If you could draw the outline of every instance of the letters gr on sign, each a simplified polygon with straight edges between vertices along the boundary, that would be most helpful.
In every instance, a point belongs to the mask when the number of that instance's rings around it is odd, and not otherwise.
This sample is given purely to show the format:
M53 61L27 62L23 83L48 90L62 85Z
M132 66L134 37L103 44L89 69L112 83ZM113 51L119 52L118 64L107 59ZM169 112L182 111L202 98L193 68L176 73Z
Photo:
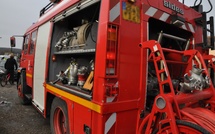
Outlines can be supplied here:
M163 5L164 3L164 6L172 10L177 12L178 13L182 14L183 16L184 12L183 9L182 9L178 7L174 4L168 1L164 0Z

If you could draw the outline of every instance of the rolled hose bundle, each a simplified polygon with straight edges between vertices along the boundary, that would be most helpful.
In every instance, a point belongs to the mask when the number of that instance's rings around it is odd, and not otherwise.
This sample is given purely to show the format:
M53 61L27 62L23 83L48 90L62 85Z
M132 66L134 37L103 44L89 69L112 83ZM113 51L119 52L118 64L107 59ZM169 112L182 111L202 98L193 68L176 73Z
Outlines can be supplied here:
M185 108L182 110L181 111L182 114L186 116L183 117L183 121L184 120L197 124L202 127L214 134L215 132L215 113L214 113L211 111L205 108L201 108L200 107L196 108Z

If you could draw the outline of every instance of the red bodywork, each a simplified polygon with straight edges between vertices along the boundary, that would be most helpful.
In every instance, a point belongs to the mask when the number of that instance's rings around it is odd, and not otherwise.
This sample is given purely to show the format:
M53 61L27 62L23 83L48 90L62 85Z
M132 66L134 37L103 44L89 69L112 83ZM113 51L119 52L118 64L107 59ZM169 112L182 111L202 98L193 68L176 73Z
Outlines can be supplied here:
M203 50L203 48L195 45L202 42L202 27L196 24L195 19L201 17L201 14L176 0L168 0L168 2L173 4L185 12L181 13L177 13L178 16L184 18L185 25L180 27L172 25L171 15L175 15L175 11L164 6L164 0L137 0L133 3L126 0L102 0L100 3L100 11L98 27L98 32L96 44L95 65L93 87L91 100L83 98L54 86L47 80L50 66L50 54L52 36L54 20L57 15L62 14L65 10L81 1L77 0L73 1L65 0L64 4L55 10L48 15L40 17L40 20L28 29L25 35L27 35L42 25L46 22L50 21L50 35L48 41L47 52L49 56L43 58L46 58L46 74L44 74L44 100L45 106L42 114L46 117L50 111L50 106L54 97L58 97L66 102L68 113L69 129L70 133L84 133L85 128L90 128L90 133L95 134L107 133L111 134L134 133L172 133L176 134L180 132L198 133L194 127L186 126L187 122L203 128L212 133L215 133L215 103L214 88L210 78L209 86L201 90L194 90L188 93L180 91L179 87L174 87L172 80L177 78L181 79L185 73L189 73L194 63L199 67L205 70L201 73L205 76L210 76L204 60L210 60L210 67L215 69L207 50ZM172 48L175 44L170 44L171 47L163 47L165 43L160 43L152 36L156 36L163 30L183 37L189 36L190 41L188 50L177 50ZM26 55L23 50L22 57L21 66L27 70L27 76L27 85L33 89L33 82L34 76L33 72L34 60L33 55ZM153 64L158 87L156 91L158 94L151 101L151 105L148 104L147 100L148 93L147 88L150 75L149 69ZM114 70L114 74L108 75L107 70L111 71ZM181 59L186 57L185 62ZM60 5L62 1L55 5ZM166 26L171 27L166 30ZM178 31L174 33L174 28ZM35 88L33 92L38 92ZM126 9L131 7L133 10Z

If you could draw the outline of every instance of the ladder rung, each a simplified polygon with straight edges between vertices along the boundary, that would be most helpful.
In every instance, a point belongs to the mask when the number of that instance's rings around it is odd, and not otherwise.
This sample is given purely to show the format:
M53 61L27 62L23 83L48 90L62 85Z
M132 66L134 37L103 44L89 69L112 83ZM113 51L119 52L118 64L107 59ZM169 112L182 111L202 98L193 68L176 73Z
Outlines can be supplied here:
M160 69L162 70L158 70L159 74L162 73L166 72L165 71L165 69Z
M169 81L168 80L164 80L163 82L162 80L160 84L164 85L165 84L169 84Z

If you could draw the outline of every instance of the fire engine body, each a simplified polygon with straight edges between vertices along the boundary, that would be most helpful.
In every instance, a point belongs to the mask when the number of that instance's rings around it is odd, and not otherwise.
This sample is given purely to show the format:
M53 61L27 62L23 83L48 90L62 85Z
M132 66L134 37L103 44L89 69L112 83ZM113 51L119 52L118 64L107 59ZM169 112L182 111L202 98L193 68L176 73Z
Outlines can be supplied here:
M18 94L22 103L25 104L31 102L35 107L45 118L49 117L52 133L79 133L96 134L129 133L127 134L140 133L215 133L215 116L214 112L215 108L213 80L213 56L208 55L209 48L213 48L213 44L207 44L205 38L205 26L210 23L211 35L213 35L213 17L207 23L205 13L201 11L201 6L198 5L192 8L177 0L73 0L63 0L61 1L54 1L41 10L39 20L28 29L25 34L21 61L19 71Z

